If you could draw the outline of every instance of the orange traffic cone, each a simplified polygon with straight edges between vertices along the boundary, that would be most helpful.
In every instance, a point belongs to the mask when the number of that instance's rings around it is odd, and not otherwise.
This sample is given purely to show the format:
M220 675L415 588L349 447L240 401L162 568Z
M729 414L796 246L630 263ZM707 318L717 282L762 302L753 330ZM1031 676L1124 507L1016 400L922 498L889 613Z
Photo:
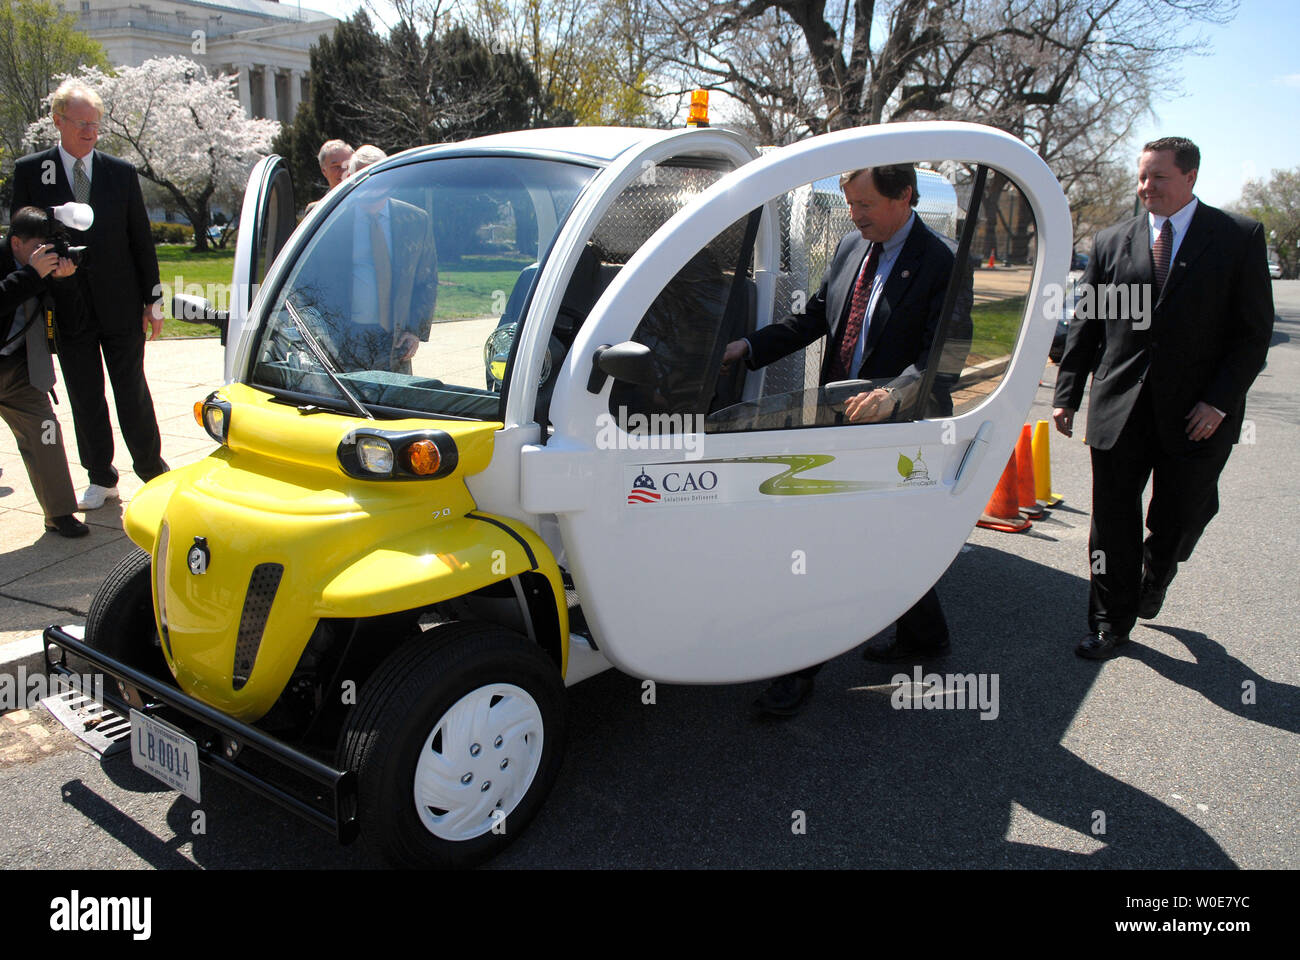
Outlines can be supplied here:
M1034 469L1036 499L1043 502L1049 507L1053 507L1063 502L1063 497L1052 492L1049 439L1050 432L1048 420L1038 420L1034 428L1032 442L1032 449Z
M1041 519L1045 514L1045 510L1037 501L1035 491L1035 476L1032 452L1032 431L1030 425L1024 424L1014 455L1017 475L1017 490L1020 512L1032 519Z
M996 263L995 258L995 254L991 251L988 261L985 268L991 269L995 268Z
M979 527L1005 532L1020 532L1030 528L1031 522L1020 515L1016 463L1016 457L1013 452L982 517L976 522Z

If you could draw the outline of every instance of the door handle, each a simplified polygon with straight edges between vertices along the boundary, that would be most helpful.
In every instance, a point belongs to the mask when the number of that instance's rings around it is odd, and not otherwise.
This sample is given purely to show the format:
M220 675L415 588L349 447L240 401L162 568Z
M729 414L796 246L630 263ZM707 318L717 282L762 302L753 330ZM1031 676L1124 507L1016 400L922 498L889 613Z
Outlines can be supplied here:
M951 491L952 495L959 495L969 483L974 474L979 463L986 454L993 431L993 421L984 421L970 442L958 466Z

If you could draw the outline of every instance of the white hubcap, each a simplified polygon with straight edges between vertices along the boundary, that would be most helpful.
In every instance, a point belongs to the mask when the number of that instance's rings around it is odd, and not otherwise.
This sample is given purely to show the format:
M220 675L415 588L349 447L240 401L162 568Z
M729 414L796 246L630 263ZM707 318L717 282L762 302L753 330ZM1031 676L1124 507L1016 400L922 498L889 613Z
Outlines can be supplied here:
M460 699L438 721L423 745L415 770L414 795L417 812L424 826L437 837L451 841L466 841L495 829L500 833L508 829L506 818L526 793L540 765L543 747L543 719L537 703L525 690L510 684L492 684L476 689Z

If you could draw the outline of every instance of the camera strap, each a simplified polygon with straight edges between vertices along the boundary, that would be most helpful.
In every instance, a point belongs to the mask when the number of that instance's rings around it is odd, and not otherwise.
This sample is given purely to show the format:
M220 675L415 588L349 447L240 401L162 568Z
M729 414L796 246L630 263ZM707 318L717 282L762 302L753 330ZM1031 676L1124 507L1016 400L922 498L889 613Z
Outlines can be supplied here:
M32 298L36 300L37 306L20 330L19 330L0 345L0 351L7 349L10 345L26 335L27 330L39 319L44 323L46 314L44 296L39 295Z

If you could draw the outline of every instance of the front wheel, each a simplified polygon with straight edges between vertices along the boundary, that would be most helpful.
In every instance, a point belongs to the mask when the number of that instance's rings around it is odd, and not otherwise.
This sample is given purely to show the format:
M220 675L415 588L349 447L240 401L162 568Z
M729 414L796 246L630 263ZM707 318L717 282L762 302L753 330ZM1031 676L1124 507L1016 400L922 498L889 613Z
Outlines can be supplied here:
M565 695L558 668L542 650L517 634L486 624L453 621L418 634L386 660L362 688L339 740L339 766L357 773L360 829L395 865L411 867L468 867L494 856L518 836L540 808L559 771L565 742Z
M162 651L155 621L152 594L151 556L146 550L134 548L114 566L93 598L88 612L84 637L87 645L115 660L169 683L174 682Z

